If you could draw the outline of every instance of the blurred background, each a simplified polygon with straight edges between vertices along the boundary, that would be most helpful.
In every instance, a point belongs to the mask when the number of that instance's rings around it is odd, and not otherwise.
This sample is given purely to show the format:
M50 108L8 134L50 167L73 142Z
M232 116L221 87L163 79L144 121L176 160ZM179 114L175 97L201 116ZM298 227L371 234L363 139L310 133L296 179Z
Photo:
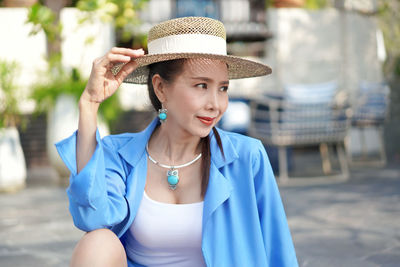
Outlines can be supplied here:
M11 0L0 0L0 266L66 266L74 245L82 233L74 228L69 213L65 191L69 174L55 150L54 143L71 135L77 129L78 113L77 103L90 73L92 62L114 46L147 49L146 34L153 25L171 18L187 16L206 16L221 20L227 31L228 53L262 62L272 67L273 73L267 77L232 80L230 86L230 104L218 127L254 137L263 141L280 187L301 266L400 266L400 109L397 105L400 101L400 1L395 0ZM116 94L101 105L99 127L102 135L141 131L155 115L150 107L145 86L123 84Z

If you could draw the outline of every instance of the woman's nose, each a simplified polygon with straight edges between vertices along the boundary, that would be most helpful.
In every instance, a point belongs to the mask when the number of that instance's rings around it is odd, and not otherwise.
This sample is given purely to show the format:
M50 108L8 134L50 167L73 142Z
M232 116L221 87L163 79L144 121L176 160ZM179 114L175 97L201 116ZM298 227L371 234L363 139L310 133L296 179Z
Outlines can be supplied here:
M219 107L219 105L218 92L217 92L213 90L209 90L208 97L207 108L210 109L218 109Z

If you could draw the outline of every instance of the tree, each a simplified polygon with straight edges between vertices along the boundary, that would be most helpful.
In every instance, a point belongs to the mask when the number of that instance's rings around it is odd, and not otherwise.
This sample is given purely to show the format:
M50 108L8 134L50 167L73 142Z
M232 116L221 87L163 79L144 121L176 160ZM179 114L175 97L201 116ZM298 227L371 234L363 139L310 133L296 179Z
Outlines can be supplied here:
M37 111L41 112L46 111L53 105L60 94L67 94L72 95L78 98L82 92L86 84L86 80L82 79L78 70L74 69L70 72L66 72L62 65L61 37L63 27L59 20L61 9L69 5L75 5L84 13L79 23L90 23L94 20L100 18L102 21L111 23L115 26L117 37L121 40L129 39L134 33L133 27L138 25L140 21L138 15L137 10L141 9L147 0L80 0L76 1L66 0L44 0L44 3L38 2L29 8L27 23L34 25L31 34L36 34L41 31L45 33L47 41L47 50L48 72L49 76L44 84L35 85L33 89L32 98L37 102ZM116 93L101 105L99 110L105 120L109 122L115 119L121 110ZM94 37L89 36L87 41Z

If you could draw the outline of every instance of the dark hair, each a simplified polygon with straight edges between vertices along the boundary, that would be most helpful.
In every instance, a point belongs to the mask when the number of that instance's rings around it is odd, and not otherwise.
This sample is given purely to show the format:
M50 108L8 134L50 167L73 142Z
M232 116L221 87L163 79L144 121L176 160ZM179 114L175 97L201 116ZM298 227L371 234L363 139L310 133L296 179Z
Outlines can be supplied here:
M185 59L177 59L175 60L165 61L149 65L149 70L148 81L147 81L149 97L152 104L155 110L157 111L162 108L162 106L154 91L154 88L152 83L152 79L155 74L159 74L162 79L169 83L173 82L176 77L182 70L185 63ZM210 140L209 136L201 138L202 148L202 155L203 159L202 164L202 183L201 194L204 198L207 189L209 178L209 174L211 161ZM213 131L219 148L220 148L222 154L224 157L224 153L220 136L218 132L214 126Z

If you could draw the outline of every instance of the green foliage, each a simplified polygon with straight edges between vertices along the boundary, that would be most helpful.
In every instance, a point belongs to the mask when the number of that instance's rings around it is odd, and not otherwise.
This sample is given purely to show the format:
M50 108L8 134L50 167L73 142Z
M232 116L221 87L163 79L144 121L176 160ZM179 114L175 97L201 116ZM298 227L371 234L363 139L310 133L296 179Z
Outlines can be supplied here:
M0 90L1 94L0 101L0 128L4 127L13 126L17 126L20 121L20 112L18 108L18 92L19 92L18 88L15 84L14 80L18 73L18 65L14 62L9 62L0 60Z
M78 100L81 93L82 93L86 85L86 81L81 79L79 74L77 70L73 70L70 76L65 74L61 76L51 78L50 75L45 82L34 85L32 89L31 98L36 101L36 112L40 113L43 112L47 112L50 108L54 106L56 99L62 94L72 95Z
M31 98L35 100L37 104L36 109L36 113L40 113L49 111L49 109L55 105L55 102L60 95L65 94L73 96L76 100L78 102L80 96L85 88L87 81L86 79L82 79L77 69L73 69L70 75L65 74L60 77L49 79L47 82L38 84L33 87ZM116 93L100 105L99 114L109 123L115 121L122 111L117 95Z
M122 111L121 105L119 101L118 96L117 94L113 94L111 97L102 102L99 108L99 113L102 117L109 125L111 129L113 128L113 124L117 121L118 117L122 114L123 110Z
M61 39L62 27L60 22L56 20L56 15L49 7L45 6L38 2L31 6L28 10L28 14L26 22L32 24L32 29L29 35L35 35L42 31L45 33L47 40L50 44L57 42L57 39ZM49 72L53 75L59 75L62 71L61 62L62 56L61 51L48 51L47 59L48 63Z
M57 37L61 34L62 30L62 26L60 22L56 23L56 14L49 8L39 3L36 3L29 8L27 22L31 23L34 26L29 34L34 35L43 30L49 42L55 41Z
M79 0L77 3L77 8L83 11L87 12L83 20L91 20L94 18L99 18L105 22L110 22L114 24L117 32L122 41L126 41L133 37L134 29L140 22L138 14L136 11L142 9L144 5L148 0Z
M400 55L398 55L395 61L394 68L394 69L393 73L398 77L400 77Z
M329 6L329 1L327 0L305 0L304 3L304 8L309 9L320 9L325 8ZM273 7L274 5L275 0L265 0L265 6L268 7Z
M326 0L307 0L305 1L305 5L304 7L308 9L320 9L324 8L328 6L328 1Z
M54 106L57 99L61 94L65 94L74 96L77 102L85 87L88 80L82 79L77 69L73 69L71 73L66 73L61 61L62 57L61 51L52 51L47 58L48 66L45 82L40 83L33 86L31 97L36 103L36 113L47 112ZM105 21L110 21L115 22L116 18L123 18L127 19L134 15L133 8L139 7L139 3L146 1L134 1L130 0L124 1L117 1L101 0L97 1L91 0L80 0L75 2L81 10L87 11L86 16L79 23L89 23L99 16ZM56 14L49 8L39 2L29 8L27 22L33 26L31 33L33 35L43 30L49 43L54 43L61 37L62 29L62 24L56 21ZM122 111L116 93L100 105L99 113L109 124L113 122ZM85 44L89 44L94 41L95 36L88 36ZM124 22L120 19L117 27L124 27L129 24L124 25L120 23ZM132 11L125 11L129 9Z

